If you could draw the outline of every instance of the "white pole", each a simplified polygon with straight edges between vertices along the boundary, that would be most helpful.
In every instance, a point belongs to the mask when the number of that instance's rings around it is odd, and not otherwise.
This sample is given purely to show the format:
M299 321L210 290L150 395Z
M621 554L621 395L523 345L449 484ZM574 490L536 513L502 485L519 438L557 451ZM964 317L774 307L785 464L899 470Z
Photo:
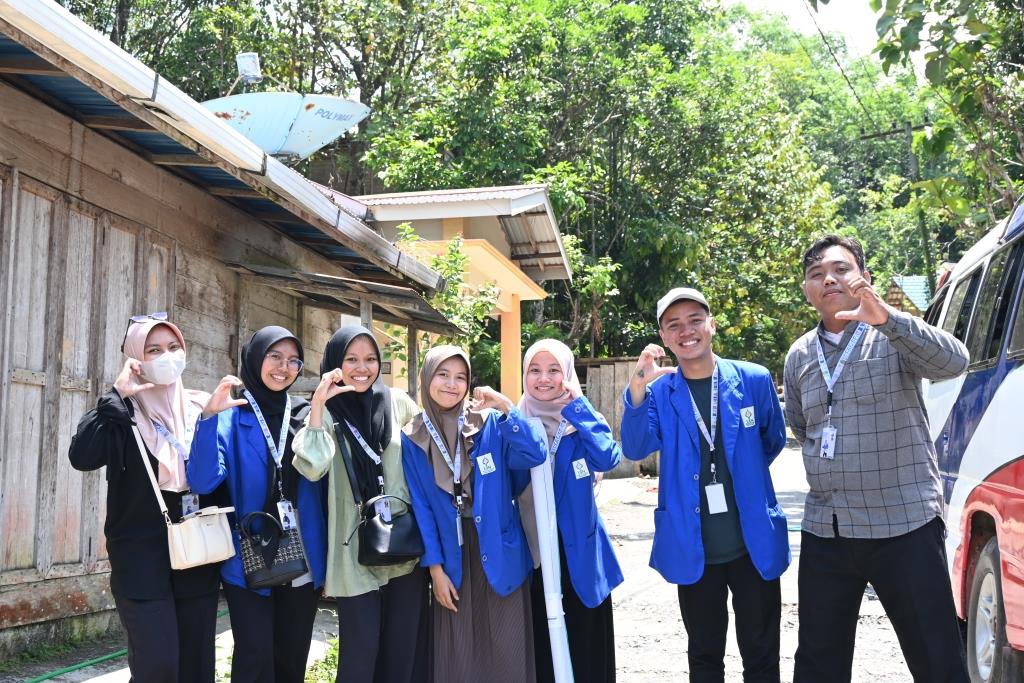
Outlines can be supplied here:
M556 683L573 683L574 679L570 656L562 602L558 536L551 463L547 462L531 469L531 481L533 495L548 627L549 631L554 676Z

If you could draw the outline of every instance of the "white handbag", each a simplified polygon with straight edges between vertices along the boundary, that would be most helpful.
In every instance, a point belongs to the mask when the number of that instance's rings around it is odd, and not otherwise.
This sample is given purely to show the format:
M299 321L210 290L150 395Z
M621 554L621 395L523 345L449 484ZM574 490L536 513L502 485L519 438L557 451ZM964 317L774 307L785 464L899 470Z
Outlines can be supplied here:
M149 462L147 450L137 427L133 425L132 429L141 456L167 527L168 544L171 567L176 570L184 569L223 561L236 555L227 513L235 511L233 507L206 507L176 523L172 523L162 494Z

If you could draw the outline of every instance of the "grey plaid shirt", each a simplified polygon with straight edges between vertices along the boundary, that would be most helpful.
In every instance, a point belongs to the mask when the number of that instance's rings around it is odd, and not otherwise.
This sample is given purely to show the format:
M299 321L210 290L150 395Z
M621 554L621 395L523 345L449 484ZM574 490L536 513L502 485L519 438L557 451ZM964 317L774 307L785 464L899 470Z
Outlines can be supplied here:
M822 430L825 425L827 390L819 365L815 340L821 329L820 325L794 342L787 356L784 374L786 419L801 444L810 489L805 504L803 529L819 537L833 537L833 514L838 522L839 535L848 538L885 538L906 534L943 514L943 498L937 463L922 398L921 379L941 380L959 376L968 366L968 351L955 337L903 312L891 312L888 322L877 327L868 327L834 387L831 423L838 431L833 460L819 457ZM840 356L858 323L850 322L838 346L821 336L822 345L829 368L833 372Z

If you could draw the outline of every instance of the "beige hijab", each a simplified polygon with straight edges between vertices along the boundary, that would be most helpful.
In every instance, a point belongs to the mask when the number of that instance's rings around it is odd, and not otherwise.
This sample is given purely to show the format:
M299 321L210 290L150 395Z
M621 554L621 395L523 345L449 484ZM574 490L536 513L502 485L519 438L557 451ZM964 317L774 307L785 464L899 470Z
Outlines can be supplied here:
M472 382L470 358L461 348L451 345L440 345L434 347L426 354L420 374L420 391L423 413L415 416L405 429L406 434L426 453L431 463L437 486L454 495L454 475L422 420L425 413L439 433L451 458L455 457L457 446L461 440L461 474L465 497L472 498L472 488L469 483L472 472L472 460L470 456L472 437L482 427L482 415L469 410L463 403L446 410L441 407L429 395L429 385L441 364L453 357L459 357L466 363L468 385ZM458 417L464 414L465 420L462 432L458 433Z
M187 447L186 434L188 421L194 420L202 411L211 396L206 392L186 390L180 379L169 385L159 385L137 393L129 399L134 405L136 423L146 446L159 463L158 482L161 489L169 491L183 491L188 489L184 461L176 449L159 436L154 426L154 421L159 422L183 444ZM145 345L150 332L159 325L164 325L175 335L184 351L185 345L181 331L171 322L148 319L140 322L132 322L127 330L123 350L125 357L145 362Z

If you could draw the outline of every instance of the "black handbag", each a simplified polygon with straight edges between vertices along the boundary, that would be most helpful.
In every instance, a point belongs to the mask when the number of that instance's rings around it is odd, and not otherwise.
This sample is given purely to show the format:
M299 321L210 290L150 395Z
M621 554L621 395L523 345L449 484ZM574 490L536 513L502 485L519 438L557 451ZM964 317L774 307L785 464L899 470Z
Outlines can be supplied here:
M423 542L410 503L402 498L384 493L363 502L356 480L354 469L340 425L335 425L336 435L356 505L361 519L344 544L348 545L352 538L357 532L359 537L358 562L365 566L386 566L400 564L417 559L424 554ZM392 512L390 523L376 512L376 503L382 500L393 500L402 503L405 509L398 513Z
M277 516L267 511L273 498L273 491L277 488L280 500L284 499L282 488L275 486L280 471L272 461L268 466L269 484L263 510L249 512L238 521L242 565L247 587L253 589L274 587L288 584L309 571L299 527L295 525L286 532ZM253 530L253 522L262 520L262 528L258 532ZM236 490L241 491L240 473L236 472Z
M262 511L254 511L245 515L239 524L241 536L240 541L242 563L247 586L251 588L268 588L288 584L308 571L300 534L297 526L285 532L276 516ZM252 522L258 518L264 518L264 533L252 533Z

